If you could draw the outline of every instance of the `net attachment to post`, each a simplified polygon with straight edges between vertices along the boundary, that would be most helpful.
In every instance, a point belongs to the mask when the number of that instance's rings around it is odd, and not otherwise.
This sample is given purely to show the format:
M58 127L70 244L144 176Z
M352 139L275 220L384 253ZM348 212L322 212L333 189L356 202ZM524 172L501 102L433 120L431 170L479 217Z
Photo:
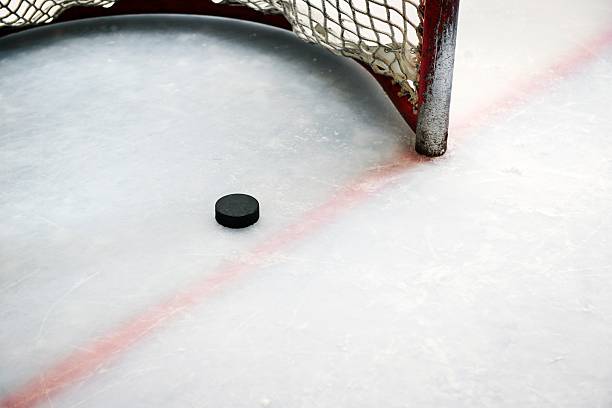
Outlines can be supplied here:
M372 72L404 118L416 133L416 151L427 156L439 156L445 152L448 128L450 100L459 0L225 0L219 1L199 0L0 0L0 29L6 33L39 24L105 15L155 13L181 13L219 15L257 21L290 29L303 40L320 45L337 54L356 59ZM243 7L230 7L226 5L240 5L248 7L248 11Z

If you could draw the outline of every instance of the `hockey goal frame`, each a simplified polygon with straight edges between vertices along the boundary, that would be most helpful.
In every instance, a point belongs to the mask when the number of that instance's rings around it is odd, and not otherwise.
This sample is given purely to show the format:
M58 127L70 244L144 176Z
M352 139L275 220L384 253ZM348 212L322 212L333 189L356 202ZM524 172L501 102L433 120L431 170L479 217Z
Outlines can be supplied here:
M418 66L418 78L417 99L415 103L403 94L399 85L390 77L375 73L367 64L360 62L376 79L404 119L416 134L415 145L416 152L425 156L434 157L443 155L447 148L449 118L458 16L459 0L420 0L419 11L422 17L419 35L421 39L420 48L420 60ZM111 7L73 7L60 14L52 23L97 17L136 14L187 14L225 17L256 22L285 29L292 30L291 26L282 15L262 13L247 7L238 5L216 4L209 0L121 0ZM16 27L0 27L0 37L30 28L33 26L18 26Z

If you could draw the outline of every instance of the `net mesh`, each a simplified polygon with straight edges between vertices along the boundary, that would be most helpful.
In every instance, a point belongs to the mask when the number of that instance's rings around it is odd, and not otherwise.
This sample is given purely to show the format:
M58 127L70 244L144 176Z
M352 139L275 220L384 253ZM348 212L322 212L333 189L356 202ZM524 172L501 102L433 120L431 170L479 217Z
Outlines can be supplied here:
M403 93L415 104L417 97L417 83L420 55L423 0L212 0L216 3L244 5L264 13L281 14L288 20L296 34L305 41L318 44L337 54L357 59L369 65L374 72L390 77L400 86ZM0 0L0 26L18 26L38 24L50 22L63 11L74 6L92 6L111 7L117 0Z

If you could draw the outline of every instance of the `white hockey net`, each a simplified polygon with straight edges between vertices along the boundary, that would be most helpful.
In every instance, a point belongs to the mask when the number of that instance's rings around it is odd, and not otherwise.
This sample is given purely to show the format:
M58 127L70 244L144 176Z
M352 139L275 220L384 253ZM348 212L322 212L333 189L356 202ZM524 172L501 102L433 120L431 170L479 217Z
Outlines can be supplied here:
M282 14L288 20L296 34L305 41L321 45L337 54L357 59L369 65L374 72L391 77L401 88L404 94L415 104L421 44L422 4L424 0L213 0L218 3L240 4L265 13ZM0 26L17 26L38 24L50 22L63 11L74 6L94 6L111 7L117 0L0 0Z

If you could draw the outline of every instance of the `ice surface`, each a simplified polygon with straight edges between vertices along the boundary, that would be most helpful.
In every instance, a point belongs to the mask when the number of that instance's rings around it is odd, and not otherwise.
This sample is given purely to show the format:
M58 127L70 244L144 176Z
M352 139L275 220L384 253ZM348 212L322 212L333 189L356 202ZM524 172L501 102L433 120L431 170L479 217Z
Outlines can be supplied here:
M191 303L186 301L158 328L138 337L42 403L58 407L158 406L239 407L518 407L600 407L612 405L612 257L611 248L612 150L609 143L612 45L600 46L565 76L550 71L549 85L512 103L475 127L466 126L512 85L587 47L612 19L611 5L594 0L572 19L576 24L573 42L552 35L538 41L548 52L529 54L529 65L505 65L491 74L491 40L474 26L481 18L473 4L462 9L456 80L459 85L482 77L485 88L458 86L454 104L455 136L450 154L439 160L418 162L409 154L408 129L377 86L358 65L297 41L288 33L249 24L206 18L123 18L42 30L0 40L0 399L13 394L31 379L50 380L43 374L67 357L91 348L97 339L113 335L122 324L144 318L151 310L224 271L223 264L242 261L244 272ZM254 194L262 205L262 219L250 229L230 232L214 223L214 201L234 190ZM488 29L512 17L531 22L541 10L496 1L489 14ZM546 24L565 23L567 15L560 12ZM515 27L516 36L528 28Z

